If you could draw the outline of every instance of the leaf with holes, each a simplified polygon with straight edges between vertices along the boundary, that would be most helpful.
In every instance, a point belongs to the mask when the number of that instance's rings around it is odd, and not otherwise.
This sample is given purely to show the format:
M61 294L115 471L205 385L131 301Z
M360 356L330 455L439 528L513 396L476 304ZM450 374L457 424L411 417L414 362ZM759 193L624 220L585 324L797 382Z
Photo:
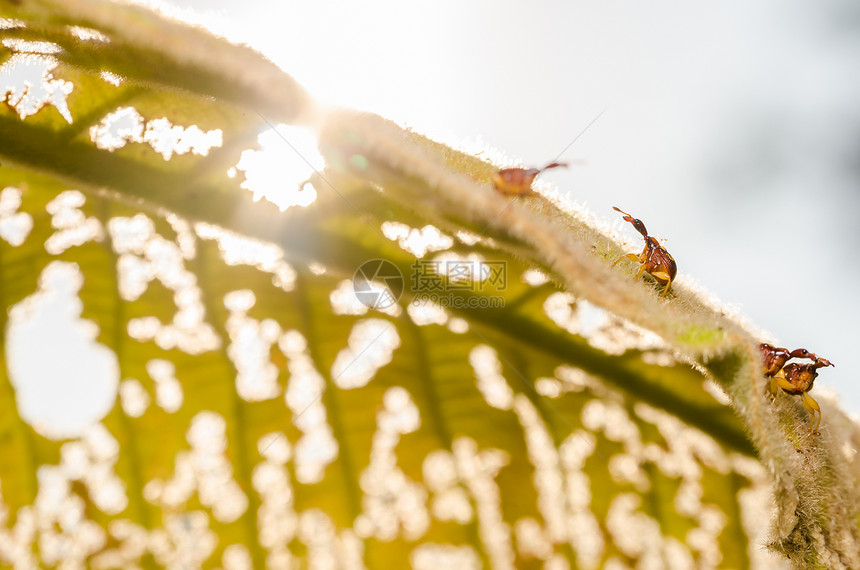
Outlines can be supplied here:
M788 563L857 567L857 462L850 453L858 428L829 401L822 433L813 435L800 402L785 397L767 401L756 335L681 282L663 302L653 287L609 268L624 248L581 213L538 192L513 201L492 189L497 166L395 126L378 116L322 107L287 75L255 52L134 6L97 0L2 0L0 71L5 106L0 109L0 290L5 348L0 387L0 562L7 566L294 568L416 568L783 567Z

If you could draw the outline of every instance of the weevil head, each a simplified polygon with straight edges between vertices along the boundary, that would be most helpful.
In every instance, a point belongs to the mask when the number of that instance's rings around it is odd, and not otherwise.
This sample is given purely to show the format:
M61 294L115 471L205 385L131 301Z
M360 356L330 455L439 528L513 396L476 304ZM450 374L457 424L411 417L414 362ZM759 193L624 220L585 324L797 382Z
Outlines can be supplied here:
M620 209L614 206L613 205L613 209L623 214L623 219L628 222L632 224L637 231L644 237L647 238L648 234L644 224L640 219L636 218Z

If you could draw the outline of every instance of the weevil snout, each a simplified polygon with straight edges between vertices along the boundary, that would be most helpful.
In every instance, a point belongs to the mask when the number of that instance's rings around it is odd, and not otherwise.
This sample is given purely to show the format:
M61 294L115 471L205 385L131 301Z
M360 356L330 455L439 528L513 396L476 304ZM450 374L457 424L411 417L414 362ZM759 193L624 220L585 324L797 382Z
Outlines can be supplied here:
M620 209L614 206L613 205L613 209L623 214L623 219L628 222L632 224L639 233L647 238L647 230L644 224L640 219L636 218Z

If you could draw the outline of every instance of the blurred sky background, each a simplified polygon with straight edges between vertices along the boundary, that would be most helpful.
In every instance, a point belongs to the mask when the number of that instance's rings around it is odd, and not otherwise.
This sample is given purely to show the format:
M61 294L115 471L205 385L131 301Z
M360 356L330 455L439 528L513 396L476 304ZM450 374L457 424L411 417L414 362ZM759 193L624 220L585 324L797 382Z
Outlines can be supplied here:
M610 208L615 204L640 218L673 254L685 279L696 282L773 335L769 339L789 348L804 347L834 361L836 367L821 371L814 394L828 388L838 392L847 411L860 415L860 387L853 358L858 350L860 243L860 4L846 0L824 0L820 2L712 0L697 3L612 1L543 1L533 2L441 0L414 2L395 0L276 2L272 0L171 0L162 6L259 49L323 100L375 112L452 145L479 140L528 165L541 165L557 156L604 108L605 112L561 159L585 159L588 164L549 172L543 177L603 220L621 220ZM623 229L631 244L642 247L637 234L630 227Z

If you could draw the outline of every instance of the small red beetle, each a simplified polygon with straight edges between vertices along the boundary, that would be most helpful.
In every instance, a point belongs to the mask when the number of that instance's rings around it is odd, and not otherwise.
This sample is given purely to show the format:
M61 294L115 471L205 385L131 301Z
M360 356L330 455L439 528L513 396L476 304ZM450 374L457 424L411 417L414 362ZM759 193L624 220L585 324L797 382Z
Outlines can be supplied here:
M765 369L764 376L772 378L781 370L789 359L794 358L807 358L814 361L817 357L812 353L803 348L790 351L784 348L778 347L765 343L761 343L760 346ZM777 393L776 390L772 390L773 395Z
M625 258L641 264L635 278L640 276L643 270L650 274L658 283L666 285L662 295L665 299L672 281L675 277L677 272L677 265L673 258L665 248L661 246L655 238L649 236L643 222L618 208L613 206L613 209L623 214L624 220L630 222L643 237L645 241L645 247L640 255L630 254L621 256L613 263L612 268Z
M492 180L494 187L502 193L512 195L525 195L532 191L531 185L536 177L543 172L550 169L560 167L567 167L568 163L558 162L552 162L539 169L535 168L508 168L502 169L493 174Z
M817 377L819 368L830 366L835 366L829 360L819 357L803 348L790 351L786 349L763 343L760 346L764 363L764 375L770 378L768 389L772 396L776 396L779 387L788 394L800 395L804 406L808 412L812 414L814 423L812 431L817 431L821 421L821 411L819 405L808 393L812 388L814 381ZM785 364L791 358L803 358L811 360L811 363L798 364L793 362ZM816 411L818 415L816 421Z

